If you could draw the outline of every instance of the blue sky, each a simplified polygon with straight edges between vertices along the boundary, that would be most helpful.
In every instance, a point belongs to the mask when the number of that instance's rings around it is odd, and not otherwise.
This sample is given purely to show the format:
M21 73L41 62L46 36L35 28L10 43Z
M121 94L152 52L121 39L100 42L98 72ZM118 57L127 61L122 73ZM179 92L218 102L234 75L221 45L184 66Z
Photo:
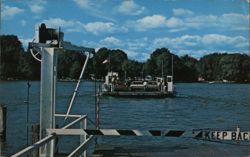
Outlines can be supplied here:
M105 47L114 49L119 48L126 52L129 58L141 61L145 61L156 48L164 47L169 48L171 52L181 56L187 54L197 58L209 53L218 52L227 52L232 53L237 52L249 54L249 0L151 0L53 0L2 0L1 9L1 34L16 34L25 46L34 39L35 26L43 22L49 27L59 28L59 25L64 33L64 40L70 41L75 44L81 45L98 49L98 48Z

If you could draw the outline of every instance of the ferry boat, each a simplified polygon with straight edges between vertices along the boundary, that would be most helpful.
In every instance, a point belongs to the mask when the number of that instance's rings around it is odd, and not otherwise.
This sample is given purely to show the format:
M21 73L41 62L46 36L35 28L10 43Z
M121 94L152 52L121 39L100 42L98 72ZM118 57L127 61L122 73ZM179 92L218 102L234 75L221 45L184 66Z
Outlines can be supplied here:
M174 87L173 82L173 77L171 76L167 76L166 78L162 77L157 77L153 79L144 79L136 80L126 79L125 81L121 81L117 72L108 72L108 73L105 77L105 81L103 85L102 91L102 95L109 96L117 97L121 97L150 98L157 98L174 97L175 95Z

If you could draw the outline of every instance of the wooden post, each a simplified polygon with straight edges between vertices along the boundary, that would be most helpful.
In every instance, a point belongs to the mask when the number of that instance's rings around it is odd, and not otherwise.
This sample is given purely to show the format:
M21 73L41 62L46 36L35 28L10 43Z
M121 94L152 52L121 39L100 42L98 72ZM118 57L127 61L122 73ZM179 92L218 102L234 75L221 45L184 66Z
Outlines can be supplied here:
M5 141L6 137L6 117L7 109L4 105L0 105L0 139L3 141Z
M39 136L40 138L39 134L40 130L40 125L38 124L33 124L32 127L32 144L37 143L35 142L39 141ZM39 149L37 149L33 151L31 155L31 157L38 157L39 155Z

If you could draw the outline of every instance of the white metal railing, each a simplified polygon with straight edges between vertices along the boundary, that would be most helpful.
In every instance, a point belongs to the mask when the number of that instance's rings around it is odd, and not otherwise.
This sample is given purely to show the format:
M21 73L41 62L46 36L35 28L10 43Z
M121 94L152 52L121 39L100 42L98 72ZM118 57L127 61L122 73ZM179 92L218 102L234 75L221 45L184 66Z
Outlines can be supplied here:
M67 130L69 131L72 129L67 129L78 123L80 124L80 129L86 129L87 127L87 115L68 115L66 116L70 118L78 118L61 128L56 130L61 130L61 133L56 134L56 133L50 130L54 130L52 129L47 129L47 132L49 135L30 146L22 150L11 156L12 157L22 157L29 154L36 149L40 148L45 145L46 153L45 157L53 157L54 155L54 140L60 135L66 135L68 134L64 132ZM80 145L74 150L70 153L68 157L77 157L82 156L86 157L86 151L90 143L93 141L94 137L95 136L89 136L88 139L86 134L74 134L76 135L80 135ZM55 114L55 117L64 117L67 115L62 114Z
M26 148L11 156L12 157L21 157L29 154L34 150L39 148L52 140L56 138L56 134L51 134L32 145Z
M70 123L62 128L63 129L69 128L70 127L79 122L82 123L80 122L84 120L85 125L87 123L86 119L87 121L87 115L84 115L80 117Z
M85 150L88 148L89 143L91 143L93 141L94 137L95 136L91 136L83 143L79 145L81 146L79 146L73 151L72 151L70 155L67 156L70 157L79 157L82 153L83 151L85 153L84 156L86 157L86 152Z
M57 117L66 117L66 116L70 118L78 118L82 116L83 115L73 115L59 114L54 114L56 118Z

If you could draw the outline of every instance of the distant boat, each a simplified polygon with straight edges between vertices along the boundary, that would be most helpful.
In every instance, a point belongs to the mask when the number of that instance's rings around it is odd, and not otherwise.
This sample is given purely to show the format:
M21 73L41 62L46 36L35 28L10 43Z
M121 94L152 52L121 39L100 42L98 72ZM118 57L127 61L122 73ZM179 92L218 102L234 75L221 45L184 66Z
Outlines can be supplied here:
M123 81L123 82L119 80L119 77L117 72L108 72L108 73L105 77L105 81L103 85L103 87L102 94L107 96L120 97L133 97L138 98L143 97L160 98L169 97L173 97L175 94L172 78L172 76L167 76L167 79L161 78L163 77L158 77L154 80L150 80L150 81L145 79L137 80L129 80Z
M211 84L214 84L216 82L214 81L211 81L207 83Z
M112 72L110 66L110 55L109 58L109 62L108 60L109 66L109 71L105 77L105 80L103 86L103 90L102 94L104 95L118 97L133 97L137 98L142 97L149 97L158 98L171 97L175 96L175 92L173 82L173 55L172 58L172 76L163 77L163 60L162 63L162 77L157 77L154 79L149 75L147 75L144 80L143 75L142 75L140 80L126 80L126 71L125 74L125 81L121 81L117 72Z
M235 83L235 81L230 81L223 79L225 80L219 81L213 81L207 82L210 84L219 83L220 84L221 83L226 84Z

